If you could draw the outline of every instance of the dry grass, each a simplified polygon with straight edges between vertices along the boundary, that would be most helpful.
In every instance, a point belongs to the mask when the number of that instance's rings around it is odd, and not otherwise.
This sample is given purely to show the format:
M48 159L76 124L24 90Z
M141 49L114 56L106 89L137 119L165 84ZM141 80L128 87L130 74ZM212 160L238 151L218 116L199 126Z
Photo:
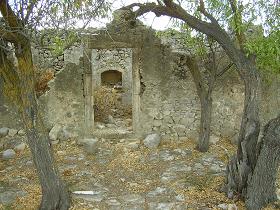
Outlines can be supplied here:
M88 178L75 176L82 170L90 171L97 178L104 181L117 195L121 195L120 189L128 193L146 193L161 185L159 178L160 174L167 168L169 163L163 161L154 163L146 162L141 162L142 158L148 157L151 151L143 146L136 150L126 150L125 143L112 144L105 141L101 148L112 151L112 159L105 165L101 165L97 164L95 155L86 155L85 159L92 163L88 166L84 165L84 160L75 162L78 168L66 170L61 174L62 177L70 187L79 183L88 183ZM240 201L234 201L227 198L224 193L218 191L224 182L224 177L220 176L211 177L206 174L206 176L199 176L192 174L183 174L182 179L185 182L192 182L190 187L183 187L178 184L178 180L168 183L168 188L173 189L176 193L184 195L186 199L185 203L189 206L189 209L196 209L197 204L203 204L211 209L217 209L217 205L223 203L235 203L239 210L245 210L244 202ZM18 184L17 188L24 190L29 194L26 196L18 199L16 203L9 209L22 210L34 210L38 207L41 196L41 192L39 182L34 167L17 167L8 173L1 173L0 182L10 183L13 177L18 176L25 177L32 181L28 183L24 182ZM191 150L192 154L181 159L190 163L195 162L206 154L213 154L225 163L227 162L227 153L232 154L236 151L236 147L230 144L227 139L221 139L217 145L211 145L207 153L200 153L194 149L196 145L195 141L189 140L176 142L174 141L164 142L156 151L158 152L164 149L172 150L178 148ZM58 165L72 164L73 161L65 159L66 156L77 157L84 152L81 147L77 147L73 140L64 144L59 144L54 146L55 158ZM91 204L80 199L74 199L70 210L83 210L96 208L105 210L105 208L95 203ZM26 150L23 154L18 154L16 158L8 162L0 163L0 170L4 170L8 166L15 165L20 159L30 157L30 151ZM274 206L268 206L265 210L272 210ZM118 178L125 177L126 181L123 182ZM8 209L0 205L0 209ZM147 178L151 182L145 182ZM114 189L111 187L114 183ZM141 174L140 177L135 175Z
M127 118L131 118L132 111L131 110L131 106L127 106L121 103L121 93L116 90L113 88L108 87L104 86L99 86L101 87L96 88L94 92L94 103L95 121L103 122L107 120L109 115L116 117Z
M39 70L35 68L36 81L35 86L35 90L37 95L39 96L43 94L48 90L49 90L48 83L48 82L54 78L54 70L52 69L48 69L44 71Z

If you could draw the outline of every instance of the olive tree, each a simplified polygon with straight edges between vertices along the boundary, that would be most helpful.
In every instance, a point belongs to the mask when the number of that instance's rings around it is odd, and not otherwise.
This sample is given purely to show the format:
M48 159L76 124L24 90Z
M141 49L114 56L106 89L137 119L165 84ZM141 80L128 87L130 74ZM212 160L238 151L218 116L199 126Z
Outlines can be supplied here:
M255 167L258 159L258 139L260 131L259 106L260 98L260 76L257 68L253 51L246 50L246 38L244 17L247 17L244 11L248 8L259 10L257 5L250 1L245 5L240 1L234 0L222 1L210 0L206 1L200 0L195 12L184 6L189 2L168 0L163 0L144 4L138 3L134 3L123 8L126 9L133 9L132 19L152 11L157 16L168 16L182 21L192 28L210 37L219 43L235 66L238 73L243 81L245 88L244 109L239 133L237 154L231 159L227 167L227 173L225 190L228 196L232 198L235 195L246 197L248 184L253 176ZM208 8L220 8L215 12L209 12ZM260 8L265 1L258 1ZM277 26L277 20L270 23ZM269 9L274 8L273 6L268 6ZM232 31L231 35L228 31ZM224 16L219 16L224 13Z
M27 142L31 150L34 162L41 185L42 191L42 199L39 209L47 209L51 210L58 209L62 210L70 208L70 199L68 190L59 176L58 171L54 163L54 158L48 135L41 118L36 96L34 88L35 84L34 77L34 65L32 60L31 43L40 39L38 30L44 27L60 29L68 29L75 26L76 21L83 21L88 22L87 18L95 17L99 14L104 14L104 1L66 1L53 0L49 1L39 1L35 0L25 1L16 1L0 0L0 14L2 15L0 29L0 74L8 91L7 94L16 106L20 117L27 135ZM10 48L15 53L16 61L14 62L9 58Z
M212 95L217 79L224 75L233 65L225 56L223 49L213 40L203 34L199 33L195 35L191 35L192 30L191 30L183 24L180 31L172 29L166 30L168 31L158 32L159 36L167 38L176 39L183 46L185 53L180 55L180 61L185 67L185 71L188 69L190 72L193 80L195 84L197 94L199 97L201 110L200 119L200 125L198 142L196 147L199 151L204 152L208 151L209 147L210 139L211 128L212 114L212 108L213 102Z

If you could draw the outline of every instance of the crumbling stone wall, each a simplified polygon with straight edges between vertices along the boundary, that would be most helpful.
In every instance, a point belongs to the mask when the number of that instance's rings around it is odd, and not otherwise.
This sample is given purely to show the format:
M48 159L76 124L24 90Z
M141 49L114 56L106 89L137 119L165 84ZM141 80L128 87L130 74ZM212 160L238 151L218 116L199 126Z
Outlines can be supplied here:
M44 120L46 124L49 129L55 125L59 124L66 127L73 132L80 134L82 132L84 119L84 108L83 85L83 70L80 66L73 63L68 63L65 68L56 74L55 79L50 82L49 83L50 90L40 97L40 101L41 107L43 114Z
M139 112L132 113L137 120L134 126L134 132L143 135L154 132L160 133L165 139L175 139L183 137L196 137L199 129L200 111L200 105L195 86L190 73L186 67L181 64L178 55L178 51L160 40L155 34L153 30L145 28L141 23L133 21L120 21L115 20L108 26L106 31L99 31L95 32L96 35L87 37L87 47L92 54L96 57L96 52L100 49L105 52L111 52L111 56L107 57L113 57L116 49L123 48L132 48L132 84L139 83L140 87L140 92L133 90L133 95L139 95L139 101L132 100L134 106L139 106ZM217 85L213 94L214 99L212 131L216 135L235 137L238 131L241 119L243 104L243 87L235 74L230 73L223 77ZM103 60L105 68L110 68L110 61ZM135 77L135 73L139 73L139 78ZM89 62L95 63L97 61L93 59ZM89 68L88 66L88 71L97 71Z
M36 46L32 46L32 53L33 61L35 65L38 69L44 69L51 68L55 70L57 72L61 71L68 63L73 63L79 66L79 62L80 58L83 54L83 48L81 44L79 43L74 43L70 48L66 49L64 53L58 57L54 58L50 50Z
M132 98L127 97L127 101L131 101L133 108L133 129L136 134L143 135L155 132L159 133L166 139L174 140L185 137L197 137L200 117L200 104L190 72L180 61L178 51L159 39L153 30L147 28L137 21L128 19L126 20L113 20L106 30L98 30L84 38L85 49L81 46L76 46L64 53L63 59L54 80L49 83L50 90L39 98L48 129L57 124L65 125L75 131L83 134L85 126L85 113L86 107L85 92L91 90L92 86L85 90L85 74L93 78L88 84L95 86L100 83L100 73L109 70L117 70L123 72L123 85L127 87ZM244 88L235 71L227 73L217 81L213 94L213 100L212 135L220 136L229 136L236 139L241 119L243 107ZM263 123L279 113L280 101L280 80L276 79L270 87L264 90L261 111L261 119ZM8 118L1 117L0 125L5 126ZM2 111L0 116L4 116Z
M141 107L145 107L141 111L141 126L146 125L143 129L149 132L158 132L167 139L171 139L183 137L192 137L196 138L198 134L200 117L200 103L191 74L187 68L180 63L177 52L173 53L171 49L161 44L158 48L159 52L157 54L155 49L143 48L143 61L141 66L142 80L145 86L145 90L141 98ZM243 105L243 89L240 81L234 73L228 73L218 82L213 94L213 113L212 134L219 136L229 136L236 139L241 120ZM152 57L152 54L156 54L157 58ZM148 64L154 63L153 66Z

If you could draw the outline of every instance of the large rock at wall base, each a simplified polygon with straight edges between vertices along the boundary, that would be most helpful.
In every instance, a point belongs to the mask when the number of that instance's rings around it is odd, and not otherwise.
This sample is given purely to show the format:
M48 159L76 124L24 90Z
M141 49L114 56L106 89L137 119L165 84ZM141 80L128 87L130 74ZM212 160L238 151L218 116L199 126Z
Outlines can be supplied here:
M149 148L151 149L153 148L157 148L161 141L161 138L159 134L155 133L153 134L149 134L143 141L144 145Z
M13 149L8 149L4 151L2 155L2 158L5 160L11 159L15 157L16 153L15 152Z
M58 138L59 133L61 132L62 126L58 124L56 124L56 126L55 124L49 133L49 137L51 141L56 141Z
M75 132L73 132L71 128L66 128L68 127L64 126L63 127L60 131L58 135L58 139L62 141L65 141L69 139L74 138L78 136Z
M115 124L115 119L110 115L109 115L107 120L108 122L108 124Z
M9 128L5 127L1 128L0 129L0 138L3 137L7 136L9 131Z

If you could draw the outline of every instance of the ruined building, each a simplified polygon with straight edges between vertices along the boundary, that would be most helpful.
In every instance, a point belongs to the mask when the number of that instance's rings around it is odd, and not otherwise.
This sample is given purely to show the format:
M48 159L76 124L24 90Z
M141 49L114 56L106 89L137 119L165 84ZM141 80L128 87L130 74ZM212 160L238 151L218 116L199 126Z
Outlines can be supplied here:
M115 14L115 19L104 29L85 34L81 46L77 46L65 52L64 58L65 67L57 73L54 80L49 83L50 90L39 98L44 115L44 119L49 129L57 124L61 124L68 129L81 135L105 135L108 130L116 135L127 134L134 136L143 136L150 133L158 133L165 139L175 140L179 138L190 137L196 138L199 129L200 105L192 77L186 66L181 63L179 53L176 49L165 43L157 37L155 31L146 27L139 22L128 18L129 14L120 11ZM212 135L219 136L228 136L234 139L238 132L242 116L244 92L243 85L234 71L227 73L218 81L213 94L213 108ZM118 90L121 95L119 99L122 105L131 107L131 119L122 119L129 122L126 126L112 117L102 124L95 120L98 110L95 106L94 92L101 86ZM271 95L265 95L266 100L274 100L269 107L262 105L262 121L266 121L276 115L279 104L279 89Z

